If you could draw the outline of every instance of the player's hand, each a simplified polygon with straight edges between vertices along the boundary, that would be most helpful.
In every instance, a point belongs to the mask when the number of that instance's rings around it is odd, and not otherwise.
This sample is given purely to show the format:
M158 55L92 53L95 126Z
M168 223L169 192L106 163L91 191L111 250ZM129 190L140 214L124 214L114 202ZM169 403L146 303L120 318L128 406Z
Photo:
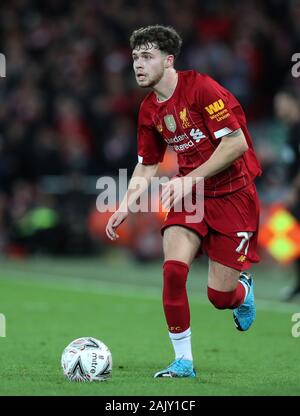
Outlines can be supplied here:
M162 185L161 202L163 206L166 210L170 210L173 207L179 202L186 196L192 192L193 185L192 180L184 181L184 177L177 177Z
M109 239L110 239L114 241L120 236L116 233L116 230L127 217L128 216L128 212L116 211L110 218L107 224L106 229L106 233Z

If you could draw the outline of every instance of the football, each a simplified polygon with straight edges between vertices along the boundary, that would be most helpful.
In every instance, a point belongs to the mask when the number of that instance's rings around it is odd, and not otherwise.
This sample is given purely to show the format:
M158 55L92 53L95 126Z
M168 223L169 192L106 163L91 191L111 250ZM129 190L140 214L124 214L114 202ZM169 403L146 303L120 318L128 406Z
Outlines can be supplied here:
M88 381L102 381L106 380L111 376L112 368L112 356L108 347L100 340L90 337L83 337L73 340L64 350L61 357L61 364L64 376L71 381L81 381L79 382Z

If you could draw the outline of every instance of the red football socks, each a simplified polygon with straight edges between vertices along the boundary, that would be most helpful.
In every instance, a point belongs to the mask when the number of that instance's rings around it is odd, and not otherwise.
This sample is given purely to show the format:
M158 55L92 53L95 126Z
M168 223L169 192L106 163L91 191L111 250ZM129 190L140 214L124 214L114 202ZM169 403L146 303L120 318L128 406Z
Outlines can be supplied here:
M186 284L189 268L187 264L183 262L175 260L168 260L164 263L163 270L164 279L163 292L163 306L166 319L168 326L169 333L180 333L186 331L190 326L190 313L188 299L186 289ZM235 309L243 303L246 296L246 287L239 281L235 290L231 291L219 291L208 287L207 290L208 297L211 303L218 309Z
M187 330L190 326L190 313L188 299L186 289L186 284L189 268L187 264L183 262L175 260L168 260L164 262L163 271L164 278L163 293L163 306L169 332L174 333L179 333Z
M239 281L235 290L226 292L213 289L209 287L207 289L208 298L213 305L218 309L234 309L241 305L244 301L246 294L246 289L244 285Z

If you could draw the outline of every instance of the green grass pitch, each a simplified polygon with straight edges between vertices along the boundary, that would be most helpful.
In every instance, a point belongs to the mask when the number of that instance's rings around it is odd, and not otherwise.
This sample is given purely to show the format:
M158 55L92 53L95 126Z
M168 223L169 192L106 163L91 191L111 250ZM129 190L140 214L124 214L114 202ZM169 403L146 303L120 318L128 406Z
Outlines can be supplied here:
M161 302L161 264L140 265L116 257L105 259L46 259L40 258L16 262L2 260L0 271L0 312L6 316L6 337L0 337L0 395L64 395L142 396L263 395L299 395L299 362L300 338L291 337L292 314L300 311L300 303L287 304L277 301L280 289L290 283L288 272L282 268L265 269L258 267L256 272L257 318L252 328L246 333L241 333L234 328L231 311L219 311L214 309L205 296L207 270L204 263L192 268L188 287L191 305L193 352L197 375L197 379L153 379L153 374L173 360L172 348L167 334ZM72 383L64 380L60 366L60 356L65 346L72 340L82 336L92 336L105 342L113 352L113 375L109 381L98 383Z

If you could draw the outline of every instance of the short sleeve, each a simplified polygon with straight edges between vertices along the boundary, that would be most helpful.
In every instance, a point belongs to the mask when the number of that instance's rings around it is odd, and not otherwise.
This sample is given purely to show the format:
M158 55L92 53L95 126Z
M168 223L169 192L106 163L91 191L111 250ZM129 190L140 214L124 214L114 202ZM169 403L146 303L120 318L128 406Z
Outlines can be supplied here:
M213 137L213 138L218 139L241 127L232 108L241 106L232 94L211 78L208 76L203 76L201 82L201 86L198 97L205 124L207 128Z
M164 155L166 150L167 144L160 135L156 129L146 118L144 114L142 109L140 109L138 121L137 143L138 153L138 162L147 165L156 164L163 161Z

